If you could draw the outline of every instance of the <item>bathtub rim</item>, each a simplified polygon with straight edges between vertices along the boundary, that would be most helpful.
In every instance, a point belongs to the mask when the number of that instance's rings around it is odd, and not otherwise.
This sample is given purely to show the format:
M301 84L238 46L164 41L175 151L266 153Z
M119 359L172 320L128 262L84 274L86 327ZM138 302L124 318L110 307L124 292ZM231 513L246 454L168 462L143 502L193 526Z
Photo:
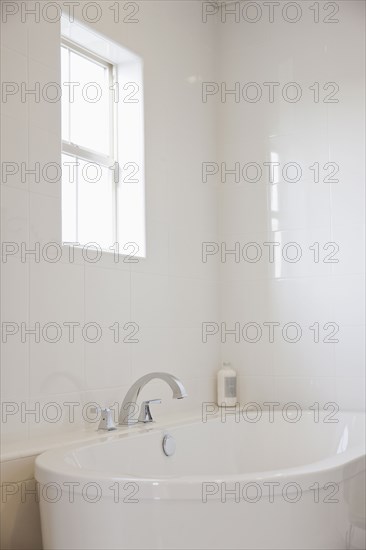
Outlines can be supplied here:
M363 441L341 453L329 456L323 459L302 465L290 468L245 473L205 475L201 474L191 474L184 476L157 477L121 474L112 471L104 472L100 469L92 469L78 468L65 462L67 455L79 449L97 446L129 438L138 438L150 433L164 435L168 430L176 427L194 425L202 420L189 418L174 422L156 423L152 426L142 426L133 431L122 431L103 435L92 441L69 444L40 454L35 460L35 478L41 484L52 482L62 483L66 481L96 482L105 488L112 483L125 483L134 481L144 488L147 498L157 498L157 487L160 494L185 493L183 487L196 488L204 483L238 482L246 484L251 482L264 483L280 482L282 484L296 480L299 484L306 484L310 477L320 483L325 483L331 481L337 483L350 478L365 470L366 458L365 448ZM365 418L365 412L345 412L341 413L347 416L360 416ZM215 415L208 422L219 419L219 415Z

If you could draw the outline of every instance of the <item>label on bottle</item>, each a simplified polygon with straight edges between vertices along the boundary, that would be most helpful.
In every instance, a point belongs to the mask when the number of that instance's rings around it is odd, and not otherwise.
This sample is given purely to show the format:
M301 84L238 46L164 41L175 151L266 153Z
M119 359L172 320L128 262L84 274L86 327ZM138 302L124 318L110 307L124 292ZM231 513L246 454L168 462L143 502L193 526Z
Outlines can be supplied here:
M236 381L237 381L236 377L226 377L225 380L225 397L230 398L235 398L236 396Z

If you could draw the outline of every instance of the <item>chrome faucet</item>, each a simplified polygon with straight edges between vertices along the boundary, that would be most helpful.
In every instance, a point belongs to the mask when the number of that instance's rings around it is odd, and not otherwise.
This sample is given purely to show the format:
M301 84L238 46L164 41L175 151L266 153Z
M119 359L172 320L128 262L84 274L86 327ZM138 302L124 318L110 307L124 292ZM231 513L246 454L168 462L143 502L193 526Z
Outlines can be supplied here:
M130 426L142 421L145 423L153 421L148 403L159 402L162 400L152 400L143 402L142 409L138 419L133 417L134 413L137 412L137 399L144 386L150 381L154 379L159 379L164 381L169 385L172 390L174 399L181 399L187 397L186 391L181 381L173 375L162 372L154 372L141 377L133 384L127 393L122 404L119 416L119 425Z
M113 417L113 411L108 407L93 407L90 412L96 413L100 412L101 416L99 424L98 429L99 430L112 431L117 429L114 422Z

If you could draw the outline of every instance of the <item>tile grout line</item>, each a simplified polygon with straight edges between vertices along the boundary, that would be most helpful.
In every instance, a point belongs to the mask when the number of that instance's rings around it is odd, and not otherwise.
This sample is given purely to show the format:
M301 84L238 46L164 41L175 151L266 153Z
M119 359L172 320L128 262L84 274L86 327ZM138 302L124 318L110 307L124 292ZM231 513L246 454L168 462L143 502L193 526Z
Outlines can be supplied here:
M28 354L27 352L28 366L28 405L30 408L31 396L31 344L29 339L27 344ZM31 265L29 262L27 275L28 279L28 325L30 325L31 313ZM29 102L27 102L27 163L29 163L30 153L30 112ZM27 54L26 58L27 60L27 81L29 85L30 68L29 63L29 45L30 41L28 24L26 28L27 40ZM31 216L30 200L29 189L29 185L27 189L28 201L28 231L27 235L28 243L29 245L30 238ZM27 423L27 438L30 438L30 427Z

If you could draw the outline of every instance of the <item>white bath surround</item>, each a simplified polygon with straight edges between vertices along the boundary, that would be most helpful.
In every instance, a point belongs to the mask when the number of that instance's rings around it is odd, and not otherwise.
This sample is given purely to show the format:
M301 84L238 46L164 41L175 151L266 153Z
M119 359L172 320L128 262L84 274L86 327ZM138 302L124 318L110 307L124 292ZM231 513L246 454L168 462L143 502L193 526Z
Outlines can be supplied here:
M36 478L39 482L44 547L51 550L102 549L230 549L340 549L351 548L361 550L365 547L364 489L365 479L365 427L363 413L344 413L336 418L326 413L277 411L270 415L268 411L260 418L254 413L248 413L237 422L235 416L229 414L223 423L219 413L204 423L201 417L194 422L159 425L101 438L98 442L72 446L42 454L36 461ZM162 441L167 433L176 441L176 454L168 457L163 454Z

